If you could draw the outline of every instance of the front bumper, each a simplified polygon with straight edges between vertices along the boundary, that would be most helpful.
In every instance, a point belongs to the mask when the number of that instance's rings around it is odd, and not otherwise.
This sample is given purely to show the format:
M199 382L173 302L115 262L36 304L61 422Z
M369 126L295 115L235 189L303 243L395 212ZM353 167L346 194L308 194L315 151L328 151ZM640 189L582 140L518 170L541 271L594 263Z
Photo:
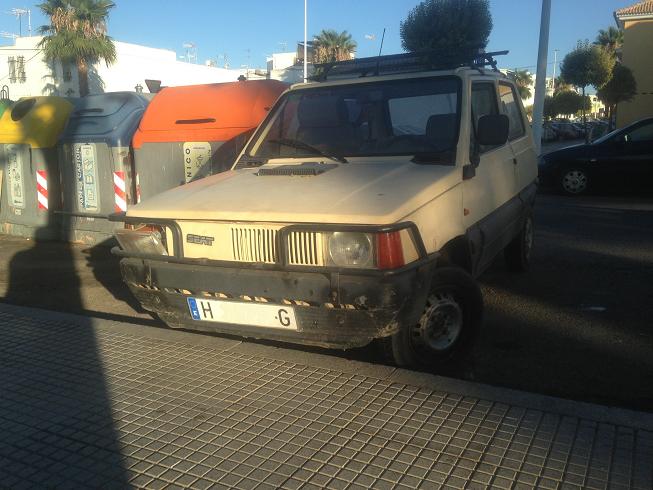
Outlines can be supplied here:
M402 326L416 323L421 315L436 265L436 255L429 255L403 268L394 271L338 272L305 272L266 268L240 267L236 264L219 265L185 264L144 258L126 257L121 260L121 271L124 280L144 308L160 315L172 327L232 334L334 348L348 348L366 345L374 339L393 335ZM291 305L295 311L298 328L292 331L269 328L198 321L192 319L187 304L187 297L209 298L233 301L261 301L285 307Z

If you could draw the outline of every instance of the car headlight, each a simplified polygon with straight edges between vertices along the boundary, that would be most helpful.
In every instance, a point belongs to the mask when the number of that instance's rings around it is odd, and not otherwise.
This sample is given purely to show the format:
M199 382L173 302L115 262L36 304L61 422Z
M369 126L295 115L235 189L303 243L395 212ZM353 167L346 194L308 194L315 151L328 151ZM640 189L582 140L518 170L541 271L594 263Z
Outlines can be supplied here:
M340 267L351 267L368 268L374 266L374 249L371 235L366 233L352 232L336 232L331 234L328 240L328 256L333 265Z
M163 238L162 233L158 230L151 227L142 227L135 230L127 229L114 231L116 238L121 248L127 252L134 253L139 253L159 255L168 255L168 253Z

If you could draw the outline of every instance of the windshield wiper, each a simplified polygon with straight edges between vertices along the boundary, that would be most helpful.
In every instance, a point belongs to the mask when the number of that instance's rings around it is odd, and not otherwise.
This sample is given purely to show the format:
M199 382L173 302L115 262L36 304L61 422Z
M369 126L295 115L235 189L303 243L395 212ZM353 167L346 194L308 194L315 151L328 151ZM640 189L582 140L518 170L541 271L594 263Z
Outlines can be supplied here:
M307 150L319 155L341 163L348 163L348 160L342 156L329 154L324 152L318 148L307 143L296 139L286 138L280 138L278 139L272 139L267 141L270 143L275 143L280 144L285 146L289 146L294 148Z

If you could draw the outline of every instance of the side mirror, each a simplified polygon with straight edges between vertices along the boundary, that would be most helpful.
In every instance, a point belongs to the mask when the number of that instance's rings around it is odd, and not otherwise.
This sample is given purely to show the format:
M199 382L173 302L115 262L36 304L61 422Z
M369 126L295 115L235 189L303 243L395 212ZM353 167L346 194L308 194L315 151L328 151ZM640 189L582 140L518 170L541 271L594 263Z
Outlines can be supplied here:
M507 142L509 134L509 117L503 114L492 114L482 116L479 118L476 138L479 145L488 146L499 146L504 144Z

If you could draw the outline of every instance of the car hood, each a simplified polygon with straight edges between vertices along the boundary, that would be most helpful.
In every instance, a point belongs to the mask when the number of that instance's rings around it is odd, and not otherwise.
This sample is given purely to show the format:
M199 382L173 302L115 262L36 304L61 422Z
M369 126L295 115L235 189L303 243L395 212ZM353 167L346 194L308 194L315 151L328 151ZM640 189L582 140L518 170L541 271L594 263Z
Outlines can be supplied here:
M593 146L585 144L579 144L566 147L544 154L543 157L545 160L550 161L556 160L562 158L568 159L583 156L593 151Z
M305 223L309 222L383 224L397 222L462 181L462 172L458 166L422 165L409 162L384 162L338 164L322 174L311 176L289 176L285 175L263 176L256 175L261 168L273 168L269 163L263 167L232 170L169 190L129 209L127 216L133 217L194 220L244 221Z

